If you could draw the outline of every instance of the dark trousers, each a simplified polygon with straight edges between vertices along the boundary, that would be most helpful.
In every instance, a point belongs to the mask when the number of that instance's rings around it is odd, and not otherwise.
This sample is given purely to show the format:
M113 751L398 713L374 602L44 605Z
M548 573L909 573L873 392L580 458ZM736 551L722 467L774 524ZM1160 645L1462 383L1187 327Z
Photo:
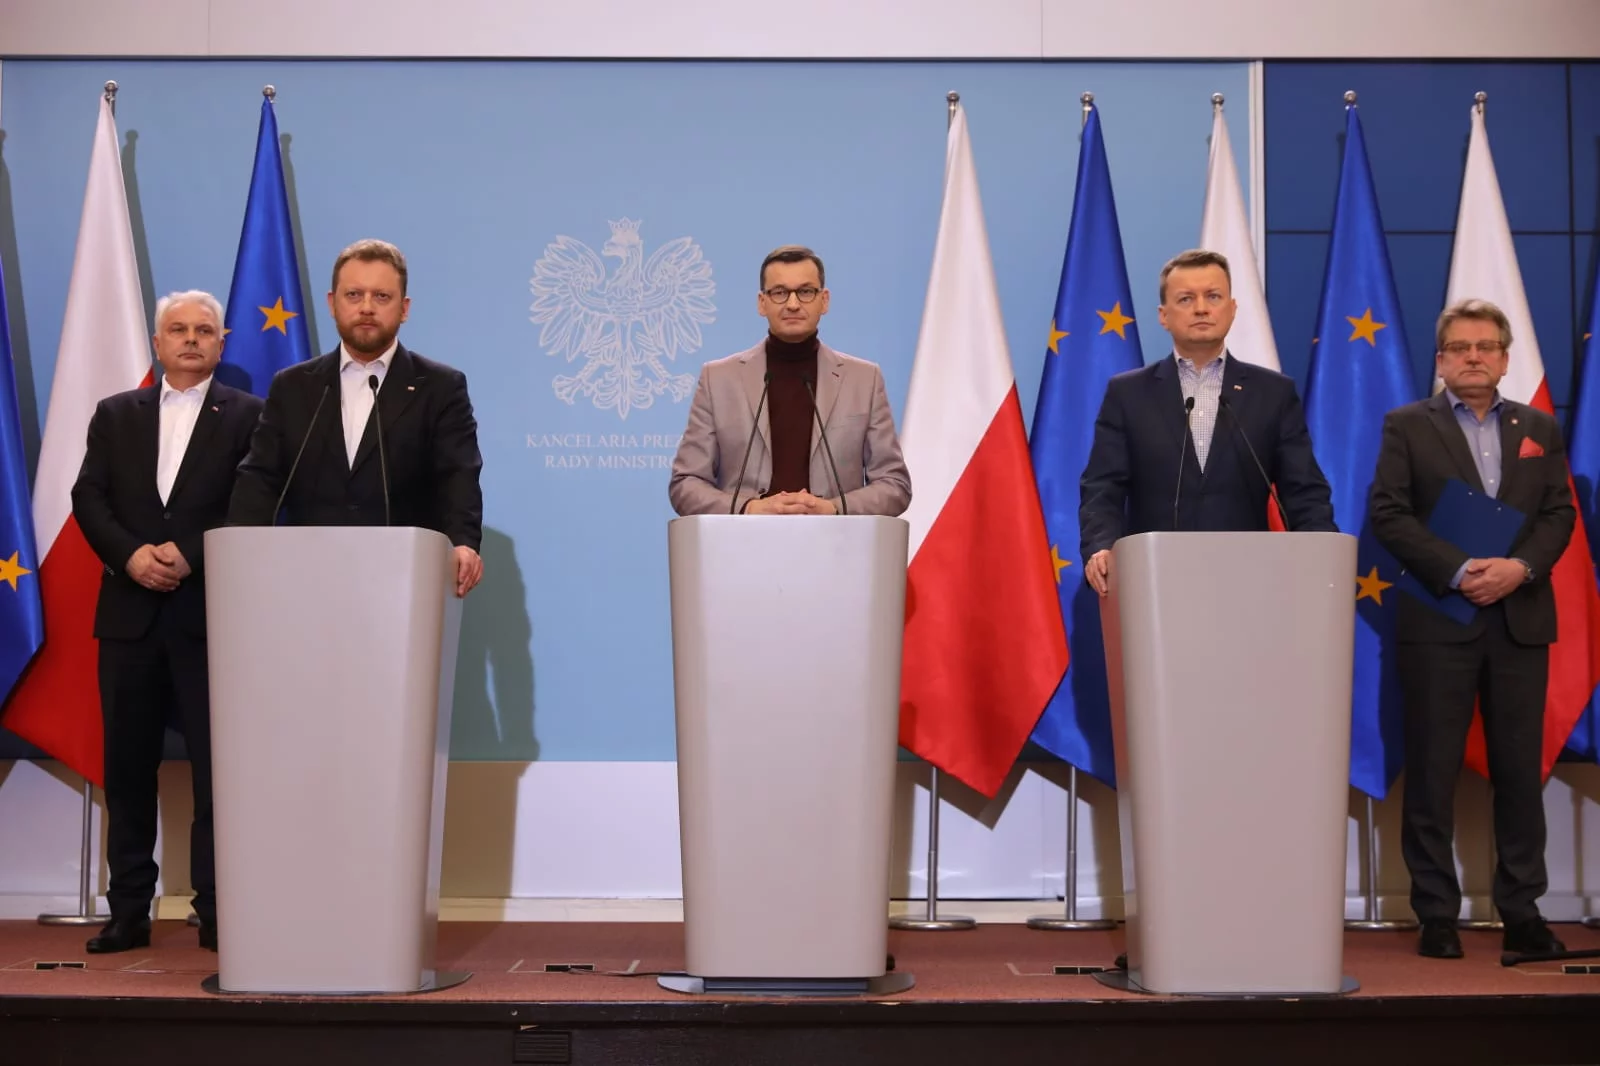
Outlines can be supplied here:
M109 907L114 918L133 918L149 914L159 870L153 854L157 836L157 782L166 724L172 720L184 734L192 768L194 815L190 838L191 881L196 891L194 910L205 923L216 921L209 703L206 640L177 632L158 619L151 632L138 640L100 640L99 645L99 677L105 733L105 790L108 824Z
M1402 851L1412 879L1411 903L1419 920L1457 920L1462 898L1453 857L1455 793L1475 701L1482 714L1493 799L1493 825L1498 859L1492 886L1492 900L1507 924L1539 917L1537 902L1548 887L1545 861L1546 825L1542 799L1542 743L1549 647L1513 643L1506 629L1503 608L1497 604L1481 610L1486 632L1468 643L1397 644L1397 666L1405 703L1405 775L1402 822Z

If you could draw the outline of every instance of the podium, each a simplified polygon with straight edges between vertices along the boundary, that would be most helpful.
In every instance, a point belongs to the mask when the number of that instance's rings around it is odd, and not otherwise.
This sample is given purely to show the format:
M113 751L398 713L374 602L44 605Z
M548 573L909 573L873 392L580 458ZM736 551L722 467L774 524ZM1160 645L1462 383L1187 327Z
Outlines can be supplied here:
M1106 983L1163 994L1296 996L1340 994L1356 986L1342 975L1343 930L1357 541L1339 533L1157 532L1123 538L1113 548L1111 595L1101 603L1116 759L1127 925L1127 972L1096 975Z
M443 534L418 528L230 527L205 533L219 940L217 991L274 994L408 993L449 986L469 975L436 973L434 960L452 693L461 613L451 546Z
M896 760L908 528L902 519L873 516L716 516L679 517L668 525L680 823L687 975L660 977L662 987L688 993L784 995L890 993L912 987L911 975L886 972L892 793Z

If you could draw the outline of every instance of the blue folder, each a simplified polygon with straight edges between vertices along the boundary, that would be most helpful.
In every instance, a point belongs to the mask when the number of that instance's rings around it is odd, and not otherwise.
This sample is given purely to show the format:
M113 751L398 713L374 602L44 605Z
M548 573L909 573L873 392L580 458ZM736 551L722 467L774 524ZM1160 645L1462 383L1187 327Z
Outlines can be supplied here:
M1525 521L1525 515L1492 497L1472 489L1463 480L1451 479L1445 485L1426 524L1430 531L1477 559L1505 557ZM1458 591L1450 590L1442 597L1435 596L1408 570L1403 571L1398 583L1400 590L1457 622L1469 625L1474 619L1478 609Z

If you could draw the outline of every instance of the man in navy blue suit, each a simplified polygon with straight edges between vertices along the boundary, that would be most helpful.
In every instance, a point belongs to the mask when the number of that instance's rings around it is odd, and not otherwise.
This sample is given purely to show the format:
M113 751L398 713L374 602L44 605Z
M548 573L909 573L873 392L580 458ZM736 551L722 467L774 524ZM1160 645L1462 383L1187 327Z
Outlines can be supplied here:
M1226 337L1236 313L1227 259L1216 251L1192 250L1169 260L1161 274L1159 320L1174 338L1172 356L1111 378L1097 419L1093 447L1080 481L1081 549L1086 578L1101 596L1108 592L1112 545L1123 536L1157 530L1220 531L1269 529L1270 485L1275 485L1288 530L1336 532L1329 486L1314 456L1302 408L1293 380L1279 373L1244 362L1226 350Z

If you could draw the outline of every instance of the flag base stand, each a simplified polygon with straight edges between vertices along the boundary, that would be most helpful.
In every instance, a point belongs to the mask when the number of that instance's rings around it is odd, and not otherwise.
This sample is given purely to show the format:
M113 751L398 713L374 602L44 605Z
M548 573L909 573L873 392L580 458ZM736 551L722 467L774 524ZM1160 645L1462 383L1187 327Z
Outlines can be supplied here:
M889 917L888 928L896 930L929 932L970 930L977 926L974 918L962 916L938 916L938 859L940 770L930 764L929 811L926 912L924 918L908 915Z
M1361 829L1363 843L1367 856L1367 870L1365 880L1365 917L1361 919L1346 919L1343 926L1347 931L1368 932L1387 932L1416 930L1420 924L1414 919L1385 919L1379 917L1377 890L1379 856L1375 826L1375 808L1373 799L1369 794L1365 799L1365 811Z
M1078 919L1077 914L1077 847L1078 769L1069 763L1067 797L1067 854L1065 867L1064 916L1041 915L1028 918L1025 923L1028 928L1046 931L1103 931L1115 929L1118 923L1110 919Z
M74 914L40 914L37 919L38 924L49 926L100 926L110 921L110 914L94 914L95 900L90 888L91 872L90 866L92 834L93 798L93 783L85 779L82 787L83 803L80 863L79 910Z

